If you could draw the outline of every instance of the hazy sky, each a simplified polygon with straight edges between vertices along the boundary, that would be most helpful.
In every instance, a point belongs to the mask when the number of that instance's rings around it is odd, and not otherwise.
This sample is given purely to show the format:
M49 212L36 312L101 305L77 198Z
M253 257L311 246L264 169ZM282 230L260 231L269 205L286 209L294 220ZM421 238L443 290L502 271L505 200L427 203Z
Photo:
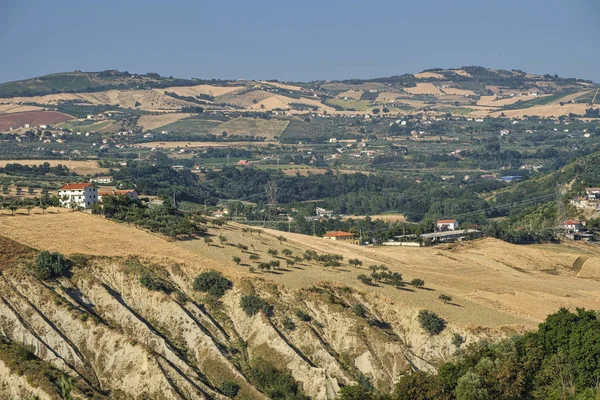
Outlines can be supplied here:
M56 72L77 70L92 71L116 69L139 73L152 72L180 77L304 80L380 77L410 72L415 73L427 68L475 65L590 79L600 83L600 0L428 0L414 1L386 0L356 1L352 0L254 1L228 0L163 1L145 0L0 0L0 82L9 81Z

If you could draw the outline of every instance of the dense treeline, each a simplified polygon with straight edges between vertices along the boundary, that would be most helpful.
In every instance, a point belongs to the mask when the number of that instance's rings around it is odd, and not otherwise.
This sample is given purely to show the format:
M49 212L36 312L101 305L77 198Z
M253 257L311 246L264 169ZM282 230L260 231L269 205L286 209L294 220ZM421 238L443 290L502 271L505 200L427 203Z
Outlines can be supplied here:
M546 318L536 331L495 343L484 342L470 346L460 353L458 359L439 365L436 375L423 372L417 372L400 379L391 395L376 394L364 388L355 386L343 388L340 394L341 399L369 400L374 399L407 400L474 400L495 399L499 400L520 399L597 399L600 395L600 323L597 312L578 309L574 312L562 309Z
M32 166L17 164L19 163L8 164L4 167L0 167L0 173L11 175L42 176L50 174L57 176L72 176L76 175L69 170L67 166L60 164L52 168L49 163L45 162L45 163L38 165L32 165Z
M418 221L427 216L438 217L478 211L487 207L487 202L477 195L503 187L503 183L492 181L484 181L468 184L443 181L439 178L432 176L425 177L419 182L414 180L382 175L348 174L334 174L330 171L321 175L297 176L286 176L277 171L267 171L250 168L240 169L233 167L225 167L219 172L208 172L206 182L217 191L232 199L241 199L251 197L260 199L266 184L273 179L277 184L277 201L282 204L314 200L338 213L363 215L368 214L376 214L387 211L395 211L405 213L410 220Z
M154 232L160 233L170 237L189 236L204 232L204 228L193 222L174 208L167 201L163 204L152 207L148 207L140 201L131 199L126 196L111 196L102 196L102 205L95 205L92 210L95 214L101 214L108 218L137 225Z
M120 181L124 187L134 187L141 193L148 195L161 196L169 198L175 195L178 200L187 200L203 204L213 205L216 204L215 193L204 185L200 185L198 176L189 170L185 170L177 171L166 165L151 165L143 163L137 163L133 162L131 165L118 171L112 171L114 179Z

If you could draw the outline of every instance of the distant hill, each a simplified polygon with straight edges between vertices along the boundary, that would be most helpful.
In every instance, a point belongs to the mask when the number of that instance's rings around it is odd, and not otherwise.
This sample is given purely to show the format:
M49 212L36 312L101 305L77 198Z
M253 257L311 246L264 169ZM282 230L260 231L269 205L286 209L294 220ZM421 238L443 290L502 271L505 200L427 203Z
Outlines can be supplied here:
M184 79L169 77L161 77L158 73L133 74L112 70L97 72L85 72L79 71L58 73L17 81L0 84L0 98L36 96L61 93L71 93L94 92L115 89L141 89L150 87L157 88L176 86L188 86L197 85L207 82L215 84L221 81L206 81L191 79Z
M429 69L416 74L405 74L378 78L284 83L273 80L265 81L181 79L161 76L157 73L135 74L113 70L97 72L65 72L0 84L0 114L16 112L15 104L62 112L77 117L113 110L132 114L165 113L180 113L182 118L191 112L237 113L258 116L262 113L293 115L313 114L346 116L359 115L396 115L422 113L443 115L450 114L478 118L493 117L524 118L528 116L546 117L575 116L596 118L600 113L599 85L587 80L549 75L530 74L520 70L502 70L473 66L452 69ZM295 136L302 127L297 124L289 126L286 136ZM168 118L169 123L177 122L177 118ZM162 128L153 122L152 127Z

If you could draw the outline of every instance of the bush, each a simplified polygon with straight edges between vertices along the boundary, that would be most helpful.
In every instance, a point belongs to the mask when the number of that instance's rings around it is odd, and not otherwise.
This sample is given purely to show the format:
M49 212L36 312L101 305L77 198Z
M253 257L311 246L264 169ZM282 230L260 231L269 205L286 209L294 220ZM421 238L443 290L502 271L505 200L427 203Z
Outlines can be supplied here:
M236 256L233 256L232 259L233 262L239 265L241 262L241 258Z
M160 291L164 292L168 294L174 290L171 284L167 282L160 277L154 273L147 271L143 271L139 279L140 284L150 290L156 291Z
M458 348L460 348L463 343L464 343L464 339L459 333L455 332L454 334L453 332L452 343L452 344Z
M452 297L448 295L444 294L440 294L438 298L442 301L447 304L447 303L452 301Z
M361 304L357 304L353 306L353 310L356 315L362 318L365 318L367 315L367 309Z
M208 293L213 296L220 297L224 295L226 291L232 288L233 284L221 274L215 271L210 271L199 274L194 280L193 285L193 289L199 291Z
M294 379L289 371L283 371L278 369L269 362L261 359L257 359L252 362L250 374L251 381L260 389L265 393L268 398L275 400L308 400L307 396L303 395L297 383Z
M247 315L247 316L251 317L255 315L261 310L267 317L271 316L273 311L271 306L263 299L258 296L252 294L243 296L240 301L240 305Z
M283 321L283 323L282 323L285 329L289 331L292 331L296 329L296 326L292 319L290 317L286 316Z
M372 285L373 279L363 274L359 275L358 275L357 279L359 280L363 283L367 285Z
M414 279L409 283L413 286L417 288L419 288L424 287L425 283L422 279Z
M219 387L220 392L226 396L230 398L234 398L238 393L240 389L240 386L234 382L228 381L224 381Z
M431 311L425 310L421 310L419 314L418 318L422 328L426 330L430 335L436 335L441 333L445 329L446 325L446 321L440 317L435 313Z
M69 273L71 266L71 262L65 258L62 254L55 252L51 253L47 251L41 251L36 258L34 266L34 273L36 277L43 280L52 279L66 275Z
M300 310L300 309L296 311L296 316L302 321L306 322L310 322L312 319L312 317L308 314L302 310Z

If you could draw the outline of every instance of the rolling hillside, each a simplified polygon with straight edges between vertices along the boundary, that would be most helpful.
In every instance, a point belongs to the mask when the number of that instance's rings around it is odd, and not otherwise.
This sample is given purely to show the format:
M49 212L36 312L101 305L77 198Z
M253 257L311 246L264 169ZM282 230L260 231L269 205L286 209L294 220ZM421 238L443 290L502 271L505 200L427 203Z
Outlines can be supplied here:
M451 337L458 332L469 344L485 339L495 340L534 327L547 315L562 306L600 308L600 285L597 280L600 257L576 248L555 245L520 247L489 239L449 248L371 248L300 235L268 231L250 232L235 224L209 229L208 235L227 238L219 244L208 245L201 240L170 241L131 226L112 222L99 216L64 211L15 215L0 214L0 326L6 337L0 357L0 396L37 396L43 399L58 399L56 382L71 376L75 398L109 398L132 399L139 395L167 399L227 398L233 386L240 398L268 398L273 388L262 379L265 365L273 366L277 376L291 376L287 390L298 389L315 399L333 399L341 386L369 378L379 390L388 391L399 376L415 370L430 371L457 351ZM59 251L76 262L71 275L53 280L40 280L28 272L39 250ZM344 255L343 265L334 269L306 259L270 272L251 272L257 263L249 257L256 254L261 261L278 260L285 264L284 248L301 257L306 250ZM385 284L365 285L356 278L372 264L382 264L408 281L414 278L425 279L425 289L397 288ZM219 271L233 284L220 298L195 290L194 277L209 270ZM433 310L448 322L440 335L430 336L418 325L417 314L423 309ZM251 315L244 304L245 295L255 299L263 310ZM440 293L452 295L452 305L437 300ZM364 265L357 267L346 264L349 258L359 258ZM21 375L10 372L19 367ZM239 266L232 258L240 257Z

